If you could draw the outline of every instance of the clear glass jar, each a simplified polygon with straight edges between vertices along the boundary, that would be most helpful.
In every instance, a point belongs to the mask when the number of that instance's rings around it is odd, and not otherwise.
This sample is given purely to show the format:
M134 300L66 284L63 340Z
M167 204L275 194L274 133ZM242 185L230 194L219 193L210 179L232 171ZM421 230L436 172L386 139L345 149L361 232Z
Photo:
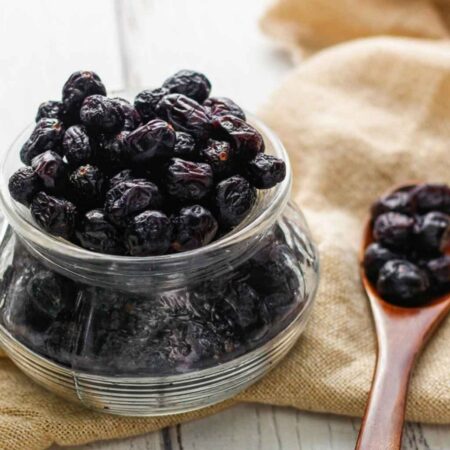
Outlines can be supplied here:
M13 201L7 187L9 176L20 166L19 149L32 130L27 128L4 156L0 170L0 201L6 217L1 236L0 344L15 363L32 378L54 392L98 410L125 415L157 415L183 412L207 406L231 397L260 378L285 356L304 328L318 283L318 258L302 214L289 200L291 185L291 170L288 162L286 179L273 189L259 192L257 202L246 220L227 235L203 248L183 253L152 257L113 256L91 252L47 233L36 227L27 208ZM285 150L274 134L254 117L249 120L263 134L267 152L288 160Z

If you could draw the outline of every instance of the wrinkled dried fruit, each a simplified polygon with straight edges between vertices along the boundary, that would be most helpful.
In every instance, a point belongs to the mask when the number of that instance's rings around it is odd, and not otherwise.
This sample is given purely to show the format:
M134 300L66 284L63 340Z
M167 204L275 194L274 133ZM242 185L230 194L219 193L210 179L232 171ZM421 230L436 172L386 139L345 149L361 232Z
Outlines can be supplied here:
M211 90L211 84L204 74L189 70L181 70L169 78L163 83L163 87L167 89L171 93L175 93L182 94L197 101L197 102L201 103L208 97Z
M48 150L51 150L59 154L62 154L62 142L64 134L64 129L61 122L56 119L41 119L37 124L30 137L23 146L20 152L20 157L23 163L27 165L30 165L33 158L42 153Z
M201 247L210 243L215 237L218 227L217 222L209 210L199 205L193 205L193 206L182 208L178 214L172 218L174 240L173 238L172 249L178 252L183 251L190 250Z
M85 98L92 95L106 95L106 90L98 75L91 71L77 71L72 74L66 82L62 91L62 99L64 107L64 111L65 119L70 123L79 123L80 120L79 113L81 106Z
M41 103L39 107L35 118L36 122L44 118L61 120L63 117L63 106L62 102L58 101L53 101L52 100Z
M121 130L124 126L125 118L122 109L118 104L118 103L102 95L92 95L84 99L80 111L80 118L83 123L91 133L115 133Z
M211 118L208 111L201 105L194 100L181 94L169 94L160 101L157 106L157 112L158 116L169 122L177 131L181 131L189 133L197 139L201 140L207 138L211 127Z
M9 191L13 199L26 206L29 206L35 195L43 189L43 183L41 179L34 171L31 167L23 167L19 169L10 177L8 185Z
M64 155L69 165L76 167L87 163L92 159L94 151L85 126L81 125L74 125L66 130L62 143Z
M422 300L429 287L429 280L427 274L417 266L409 261L401 260L391 260L384 264L379 273L377 284L377 289L382 298L406 306L412 305Z
M127 142L127 137L131 133L127 131L123 131L113 136L103 136L103 138L98 141L95 157L96 163L105 173L113 173L125 166L127 166L130 158L128 145Z
M208 109L209 109L211 116L214 118L226 115L231 115L245 121L246 117L244 111L234 102L230 99L226 97L209 97L202 105Z
M117 98L112 98L112 101L118 105L122 112L124 119L123 131L132 131L138 127L141 122L141 118L138 112L134 106L127 100L119 97L115 97Z
M450 215L450 186L443 184L422 184L412 191L412 202L419 212L423 213L431 211L439 211Z
M256 190L247 180L240 176L233 176L219 183L216 188L216 205L218 209L220 220L223 225L231 227L239 224L249 212L255 203L256 199Z
M166 187L169 194L174 198L181 201L197 201L203 199L211 190L213 186L213 175L211 167L207 164L183 160L179 158L173 158L171 161L167 170L166 183Z
M47 151L33 158L31 165L34 171L41 179L45 189L54 192L63 190L65 186L66 166L61 157L56 153L52 151Z
M175 145L173 151L174 156L180 158L189 160L194 161L198 158L198 152L197 152L195 139L189 134L184 132L176 132L176 140Z
M231 175L237 171L234 164L234 156L231 144L225 141L220 141L209 139L206 147L200 150L200 157L203 162L207 163L211 166L215 179L219 180Z
M159 211L147 210L134 217L130 221L125 234L125 238L126 246L130 255L135 256L159 255L166 253L169 248L171 240L171 224L169 218L163 213Z
M231 115L226 115L224 116L216 117L213 122L213 127L218 136L232 143L236 151L237 158L246 161L250 160L256 157L257 154L264 152L264 141L260 133L252 126L243 120Z
M414 219L401 213L392 212L388 212L377 217L374 226L373 232L375 240L388 247L389 248L400 250L405 249L411 244L411 240L414 223Z
M372 206L371 210L372 218L375 218L382 214L389 212L396 212L406 214L413 214L413 205L412 205L410 192L401 190L402 191L397 191L382 197Z
M248 162L246 167L245 174L249 182L258 189L269 189L284 180L286 173L286 166L283 160L274 156L261 153L259 153L255 158Z
M78 206L83 209L89 209L96 206L100 206L102 202L106 185L106 181L102 172L96 167L88 164L80 167L70 174L69 181L70 189L72 197L76 200Z
M136 180L120 182L107 192L105 203L105 213L108 219L117 225L122 227L126 227L132 217L148 209L154 210L159 208L162 204L162 198L158 188L154 183L148 181Z
M108 221L102 209L96 209L87 212L82 218L79 228L76 232L77 239L83 247L89 250L102 253L111 254L123 254L124 251L120 233L115 226Z
M364 266L367 276L371 281L375 282L378 278L379 272L381 268L384 264L390 260L397 259L402 259L398 254L393 252L387 248L382 246L378 243L374 242L367 247L365 251L364 260Z
M157 118L156 109L157 105L161 99L169 93L168 89L161 87L163 88L159 88L151 90L145 90L141 92L136 96L134 101L134 105L139 114L142 119L143 124L144 124L153 119Z
M131 132L126 138L126 142L131 160L135 165L148 164L154 157L169 158L172 156L176 138L175 132L171 126L166 122L159 119L155 119Z
M436 290L448 289L450 286L450 255L445 255L438 258L428 261L426 267L429 274L433 282L437 284L437 286L432 286L437 288Z
M67 200L49 195L44 192L41 192L36 195L31 204L31 214L38 225L46 231L54 235L69 239L72 237L74 229L77 211L75 205Z
M414 230L415 246L421 253L428 254L435 254L444 250L450 238L450 219L448 215L437 211L435 212L431 212L421 217L417 218Z

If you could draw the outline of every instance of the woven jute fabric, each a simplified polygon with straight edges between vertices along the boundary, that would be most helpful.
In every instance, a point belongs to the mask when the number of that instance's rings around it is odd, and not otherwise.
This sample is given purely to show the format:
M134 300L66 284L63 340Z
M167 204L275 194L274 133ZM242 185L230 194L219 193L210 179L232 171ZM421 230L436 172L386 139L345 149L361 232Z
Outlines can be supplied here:
M212 408L184 415L145 419L123 418L94 413L80 406L66 402L40 388L18 371L6 357L0 358L0 449L15 450L43 449L55 442L62 445L79 444L95 440L129 436L212 414L237 402L256 402L357 416L362 414L370 385L375 359L375 338L368 304L359 282L357 255L363 221L370 203L390 186L410 180L450 181L450 44L443 42L387 38L374 38L357 41L322 51L301 64L261 111L260 115L279 135L289 152L294 172L294 198L305 213L321 255L321 282L311 318L303 335L287 358L263 380L234 399ZM414 371L406 416L412 420L436 423L450 423L450 320L447 319L433 337Z

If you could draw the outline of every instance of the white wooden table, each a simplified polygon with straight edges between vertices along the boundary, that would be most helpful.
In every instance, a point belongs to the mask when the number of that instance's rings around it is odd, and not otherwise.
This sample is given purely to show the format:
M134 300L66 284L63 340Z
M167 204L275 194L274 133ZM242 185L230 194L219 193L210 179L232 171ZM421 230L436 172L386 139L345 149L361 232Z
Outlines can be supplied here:
M202 0L88 0L67 1L55 0L14 0L0 5L0 100L0 131L3 143L8 143L34 115L38 104L43 100L59 97L62 84L72 71L84 68L97 71L110 89L127 89L134 93L140 88L159 85L166 76L182 68L191 68L205 71L213 82L215 93L229 96L252 111L261 106L292 66L288 56L263 37L257 27L257 20L270 0L230 0L218 2ZM222 450L291 450L353 449L359 427L359 420L322 415L266 406L242 405L205 419L144 436L119 441L96 443L77 449L144 450ZM407 424L404 443L404 449L439 450L450 449L450 427Z

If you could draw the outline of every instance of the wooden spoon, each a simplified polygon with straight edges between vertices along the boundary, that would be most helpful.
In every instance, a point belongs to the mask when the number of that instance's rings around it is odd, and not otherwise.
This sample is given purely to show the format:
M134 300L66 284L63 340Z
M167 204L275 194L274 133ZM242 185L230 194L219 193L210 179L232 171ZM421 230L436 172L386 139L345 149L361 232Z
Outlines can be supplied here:
M372 241L371 220L366 223L360 255L360 262L362 282L370 301L377 337L377 360L370 394L356 446L356 450L393 450L401 448L407 393L412 370L417 358L427 341L450 310L450 293L438 298L420 307L400 307L383 300L366 276L363 265L364 253L366 248Z

